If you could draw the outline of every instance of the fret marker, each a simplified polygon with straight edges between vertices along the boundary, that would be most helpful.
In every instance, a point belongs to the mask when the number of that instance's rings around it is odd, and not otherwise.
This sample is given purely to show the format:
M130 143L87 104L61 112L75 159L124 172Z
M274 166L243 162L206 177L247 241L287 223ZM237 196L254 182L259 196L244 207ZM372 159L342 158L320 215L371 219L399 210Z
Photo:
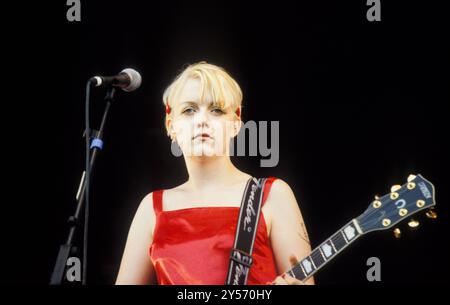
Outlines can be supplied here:
M307 259L304 259L302 262L302 264L306 272L307 273L309 274L312 270L312 266L311 262Z
M333 239L329 239L331 245L334 251L337 252L336 248L332 240Z
M344 232L348 241L350 241L355 235L355 229L350 225L348 226L344 229Z
M324 244L321 248L322 248L324 254L327 258L331 256L332 254L332 249L328 244Z

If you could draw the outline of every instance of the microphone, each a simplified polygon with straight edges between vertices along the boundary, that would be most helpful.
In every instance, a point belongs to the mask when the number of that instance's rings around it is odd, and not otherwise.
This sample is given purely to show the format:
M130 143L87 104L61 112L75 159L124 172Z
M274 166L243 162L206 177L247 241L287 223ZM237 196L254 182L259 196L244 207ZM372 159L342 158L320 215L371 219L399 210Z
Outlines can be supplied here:
M112 86L119 87L126 92L130 92L135 90L139 88L141 84L142 80L140 73L133 69L129 68L123 70L118 74L114 76L94 76L89 81L97 87L104 86Z

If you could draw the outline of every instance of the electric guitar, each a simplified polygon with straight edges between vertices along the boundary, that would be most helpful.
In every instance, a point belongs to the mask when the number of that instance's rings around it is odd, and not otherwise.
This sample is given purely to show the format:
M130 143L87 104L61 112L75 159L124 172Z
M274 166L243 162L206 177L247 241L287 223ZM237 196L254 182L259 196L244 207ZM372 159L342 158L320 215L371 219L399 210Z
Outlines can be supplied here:
M410 175L404 185L395 185L391 188L391 192L375 199L369 206L364 213L350 221L334 234L313 250L310 255L300 261L291 269L284 273L302 281L306 280L329 262L351 244L363 235L373 231L390 229L398 223L425 209L430 209L427 213L427 217L432 218L436 218L437 216L433 209L435 205L435 192L433 184L420 175ZM418 224L410 221L410 227ZM394 231L395 234L399 234L399 231Z

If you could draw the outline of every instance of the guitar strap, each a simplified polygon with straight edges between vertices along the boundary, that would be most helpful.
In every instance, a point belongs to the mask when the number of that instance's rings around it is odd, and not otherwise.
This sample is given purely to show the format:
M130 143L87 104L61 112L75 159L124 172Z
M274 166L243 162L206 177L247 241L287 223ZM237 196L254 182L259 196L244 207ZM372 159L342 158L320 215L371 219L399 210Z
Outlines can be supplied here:
M254 242L256 235L261 208L264 186L267 179L265 178L256 178L252 177L247 183L242 199L236 230L234 245L230 255L230 261L225 285L246 285L248 274L253 261L252 254Z

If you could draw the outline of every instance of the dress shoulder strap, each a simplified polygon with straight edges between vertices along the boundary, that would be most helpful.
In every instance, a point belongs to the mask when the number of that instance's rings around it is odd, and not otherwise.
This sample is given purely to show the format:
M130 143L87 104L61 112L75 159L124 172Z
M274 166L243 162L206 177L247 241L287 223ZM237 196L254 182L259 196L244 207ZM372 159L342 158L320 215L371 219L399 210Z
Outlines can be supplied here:
M162 202L163 190L158 190L153 192L153 207L156 215L160 214L162 210Z
M262 205L263 207L269 194L271 189L271 187L273 183L277 178L275 177L268 177L266 181L264 186L263 193Z

